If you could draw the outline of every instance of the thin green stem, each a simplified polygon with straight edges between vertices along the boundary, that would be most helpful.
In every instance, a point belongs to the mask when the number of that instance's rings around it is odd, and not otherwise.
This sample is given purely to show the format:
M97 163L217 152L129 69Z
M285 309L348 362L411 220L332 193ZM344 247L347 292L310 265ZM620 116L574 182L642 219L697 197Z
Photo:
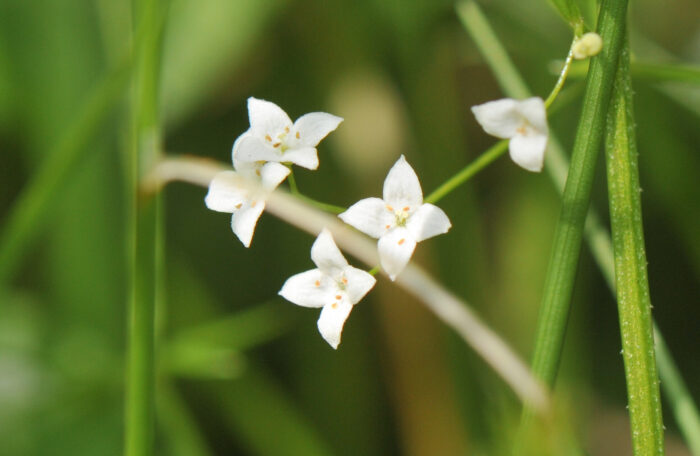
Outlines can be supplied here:
M136 67L134 74L134 98L132 108L132 143L128 159L129 167L130 215L130 291L128 337L125 442L125 456L150 456L153 452L154 426L155 358L155 310L162 278L163 247L162 242L162 211L160 198L146 199L139 194L139 182L146 171L150 170L161 154L158 103L159 72L163 23L163 15L161 0L144 0L136 2L136 18L144 33L138 36L135 46Z
M372 268L372 269L368 271L368 273L374 276L381 270L381 266L380 265L376 265L376 266Z
M456 174L441 185L423 200L424 202L434 204L470 179L473 176L488 166L505 153L508 149L508 140L502 140L491 147L476 159Z
M348 209L341 206L320 202L298 192L295 196L300 199L313 206L325 212L335 214L339 214L346 211Z
M612 104L608 113L608 124L606 138L606 156L609 202L615 263L615 277L617 289L617 297L633 446L635 455L664 455L663 428L658 378L654 353L654 343L642 221L640 192L632 98L632 89L629 74L629 47L624 45L621 54L613 94Z
M573 60L573 49L577 40L576 36L573 40L563 66L562 70L561 70L557 81L553 89L545 101L545 107L548 109L557 97L565 83Z
M700 415L672 357L665 344L661 331L655 324L656 353L662 389L669 401L673 413L685 440L693 452L694 456L700 456ZM614 265L612 243L609 233L603 226L595 210L591 208L588 214L585 227L585 234L591 253L611 291L615 294ZM484 58L495 74L511 74L517 79L499 78L502 89L508 96L525 98L531 96L522 78L509 58L493 60L489 57L493 54L507 56L505 49L499 41L493 41L489 44L499 47L500 52L487 48L481 47L482 43L474 36L477 32L469 27L472 22L463 21L466 31L473 36ZM560 143L552 132L550 133L550 142L545 160L545 167L558 191L562 193L564 189L569 162ZM495 36L488 22L476 5L467 12L481 16L480 23L491 35ZM458 4L458 10L462 10L464 4ZM560 103L556 103L552 109L556 109ZM510 72L504 73L508 67ZM571 68L577 68L575 63ZM564 94L557 98L561 100Z
M41 221L52 198L63 183L67 182L69 174L88 150L87 144L107 118L122 97L128 85L132 62L131 56L127 56L114 68L107 73L91 92L79 113L53 148L49 151L48 156L17 198L12 207L0 234L0 287L10 281L23 255L42 227Z
M298 188L293 170L291 165L287 165L290 170L290 174L288 176L288 181L291 194L298 195L300 194Z

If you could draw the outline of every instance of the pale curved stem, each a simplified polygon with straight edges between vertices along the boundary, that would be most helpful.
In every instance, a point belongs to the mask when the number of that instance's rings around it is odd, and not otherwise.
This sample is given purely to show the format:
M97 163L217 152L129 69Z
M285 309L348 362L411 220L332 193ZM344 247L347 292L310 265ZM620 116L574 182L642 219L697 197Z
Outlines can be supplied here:
M467 303L446 289L419 266L410 263L394 283L423 301L436 316L453 329L494 369L523 401L533 405L539 412L546 413L549 409L549 393L532 374L527 366L512 349L473 312ZM344 224L338 219L315 208L279 188L266 197L266 211L279 218L316 236L324 227L330 230L338 246L367 265L373 266L379 263L376 242ZM206 187L217 173L231 168L215 161L192 157L163 159L143 182L142 189L145 193L154 193L170 181L182 181ZM234 184L250 188L254 193L261 190L258 184L236 175Z

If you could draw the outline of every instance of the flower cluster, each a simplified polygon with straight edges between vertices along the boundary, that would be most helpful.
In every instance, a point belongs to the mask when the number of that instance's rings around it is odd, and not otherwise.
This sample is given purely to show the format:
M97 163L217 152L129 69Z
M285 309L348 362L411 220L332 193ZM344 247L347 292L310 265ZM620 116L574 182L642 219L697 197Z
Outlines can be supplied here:
M231 228L245 247L249 247L259 218L264 210L266 196L286 179L294 164L314 171L319 165L317 144L337 127L344 119L327 113L318 112L307 114L292 122L286 113L274 103L250 97L248 101L250 128L235 140L232 152L234 171L223 171L216 175L210 184L205 200L207 207L215 211L232 213ZM435 205L423 202L423 193L417 174L402 155L390 170L384 182L382 198L372 197L360 200L339 215L340 219L360 231L378 240L377 246L382 270L394 281L411 259L417 243L448 231L452 226L446 214ZM376 281L370 273L350 266L336 245L330 232L324 228L311 248L311 257L317 268L290 277L278 293L292 303L305 307L322 308L317 325L322 337L335 349L340 342L343 327L352 309L371 289ZM505 99L486 103L472 108L477 120L487 133L510 140L509 151L514 162L527 170L539 172L542 168L548 135L545 106L539 97L520 101ZM259 183L255 191L238 183L237 174Z

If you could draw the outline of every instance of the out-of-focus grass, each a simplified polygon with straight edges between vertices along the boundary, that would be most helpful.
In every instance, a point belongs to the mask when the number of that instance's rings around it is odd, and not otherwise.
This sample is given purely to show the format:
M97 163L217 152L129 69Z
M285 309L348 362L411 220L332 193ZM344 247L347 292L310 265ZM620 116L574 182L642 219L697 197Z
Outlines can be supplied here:
M173 0L167 28L162 100L166 117L165 148L229 161L233 139L247 128L245 99L249 94L277 102L293 116L321 109L343 116L357 97L341 97L353 77L382 83L353 86L389 103L360 103L361 111L395 117L389 143L380 131L369 131L361 151L335 133L320 146L321 169L296 173L301 190L318 199L344 205L379 192L385 171L399 153L405 153L418 172L426 195L493 142L474 123L468 106L504 96L454 15L452 2L367 2ZM394 372L420 373L422 368L392 355L392 317L376 307L401 312L402 303L388 285L382 293L372 294L353 311L339 351L330 350L316 332L316 313L278 300L270 301L271 316L280 315L280 330L241 351L240 371L230 380L175 376L162 369L174 401L165 403L156 433L159 454L174 454L188 445L211 454L311 454L412 454L400 414L420 409L419 397L436 402L456 399L460 418L450 430L425 426L426 439L463 440L473 454L502 454L517 422L518 402L480 361L448 333L431 334L431 327L417 324L407 338L431 343L444 357L455 396L442 395L437 384L397 393ZM124 180L119 158L125 142L125 118L119 110L94 135L77 164L51 195L46 214L13 279L0 294L0 448L0 455L120 454L122 446L125 275ZM4 0L0 6L0 221L4 226L10 206L76 116L92 86L129 44L130 13L122 1ZM544 176L525 174L504 158L441 202L455 226L448 235L422 245L418 261L433 266L448 286L478 306L485 318L527 357L559 200ZM654 315L695 398L700 395L695 334L700 294L697 202L697 117L652 82L635 83L644 220ZM228 217L205 209L202 190L178 185L168 189L167 248L168 308L159 318L164 345L215 321L240 321L259 335L270 329L268 320L236 320L274 297L286 277L311 267L307 254L313 239L263 214L251 250L243 249L229 230ZM624 412L624 380L615 315L605 285L586 256L579 275L558 396L572 398L561 414L583 446L602 454L597 418ZM506 0L486 4L486 12L533 91L544 95L553 82L548 63L563 56L569 44L569 30L547 3ZM651 0L634 2L632 22L641 35L685 63L699 59L691 43L697 28L687 20L699 7L689 0L660 12ZM575 103L551 120L566 149L571 145L579 108ZM372 154L372 137L389 156L349 168L344 154ZM593 203L603 214L605 186L600 172ZM349 121L341 127L347 136L359 135L362 127ZM641 45L637 50L640 61L656 61ZM581 2L585 16L594 18L592 1ZM676 426L667 419L672 442ZM174 438L191 435L189 443Z

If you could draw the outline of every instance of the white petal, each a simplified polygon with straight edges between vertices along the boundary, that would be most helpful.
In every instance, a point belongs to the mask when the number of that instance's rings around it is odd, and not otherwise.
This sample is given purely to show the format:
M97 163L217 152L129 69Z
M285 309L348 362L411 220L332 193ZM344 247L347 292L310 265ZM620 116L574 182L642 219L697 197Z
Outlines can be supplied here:
M238 155L236 151L240 148L240 144L243 139L249 136L251 136L251 131L250 129L240 135L234 142L234 143L232 147L232 161L235 163L236 158L234 158Z
M542 171L545 150L547 145L547 136L539 134L533 134L529 135L518 135L511 139L509 145L509 150L510 156L514 162L528 171L537 172Z
M383 190L383 198L386 203L398 210L407 206L413 210L422 203L423 199L422 190L417 176L415 172L402 155L389 172L385 180Z
M205 198L205 203L208 208L215 211L231 213L238 209L246 201L246 193L245 189L238 187L234 185L236 173L232 171L222 171L216 175L210 184L208 192Z
M280 157L275 159L275 161L290 162L302 167L312 170L318 169L319 162L316 148L310 147L303 147L301 148L289 149L282 153Z
M294 275L287 279L279 293L283 297L289 301L300 306L316 308L332 303L334 301L335 287L335 283L322 273L321 269L315 269Z
M359 201L354 204L339 216L344 222L365 233L375 238L379 238L389 229L395 225L395 216L393 212L388 209L384 201L378 198L367 198Z
M410 232L405 227L397 227L387 233L378 240L378 251L382 268L389 276L391 280L395 280L396 276L402 271L410 259L416 246L416 242L412 237Z
M320 270L332 277L339 276L348 264L341 252L336 245L330 233L327 229L323 229L312 246L311 251L311 258Z
M416 212L411 215L406 224L406 227L410 232L415 241L419 242L437 235L446 233L450 229L451 224L446 214L438 207L431 204L423 204Z
M248 201L238 210L234 214L231 221L233 231L245 247L249 247L252 239L257 222L263 211L265 206L265 202L260 200L252 202Z
M285 128L292 126L292 121L284 111L274 103L252 97L248 98L248 110L251 129L254 134L262 139L266 135L273 137Z
M346 291L348 298L352 304L356 304L358 302L372 289L376 282L376 280L372 275L365 271L348 265L343 272L343 276L347 281L345 292Z
M538 97L533 97L519 102L518 109L521 114L527 122L537 133L547 135L548 131L546 108L543 100Z
M304 115L296 120L291 132L292 136L292 140L296 141L299 147L316 147L321 140L327 136L330 132L334 131L343 120L342 118L327 113L319 112L315 112Z
M274 161L280 161L281 155L279 151L256 136L252 135L245 135L236 142L233 153L233 158L234 164L238 165L241 162Z
M508 98L489 102L471 108L475 116L477 121L488 134L501 138L507 139L516 135L517 131L523 124L523 118L521 113L518 108L519 104L517 100Z
M263 165L260 170L263 188L270 191L275 189L291 172L289 168L279 163L269 162Z
M347 299L343 299L339 302L327 305L323 307L318 323L318 329L324 339L336 350L341 340L341 335L344 324L350 313L353 307Z

